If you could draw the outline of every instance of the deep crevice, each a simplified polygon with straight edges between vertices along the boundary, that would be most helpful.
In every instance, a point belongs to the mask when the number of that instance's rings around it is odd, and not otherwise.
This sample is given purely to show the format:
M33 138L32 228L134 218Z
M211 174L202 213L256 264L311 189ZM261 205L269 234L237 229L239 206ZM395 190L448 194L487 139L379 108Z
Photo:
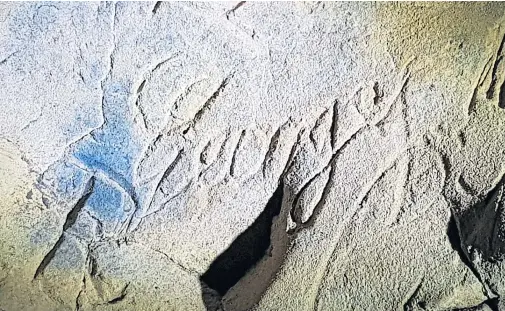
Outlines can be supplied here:
M503 83L502 84L500 88L499 95L499 97L498 106L503 109L505 109L505 82Z
M450 311L479 311L484 310L483 307L485 306L489 307L490 310L495 311L500 311L499 304L499 298L497 297L495 298L491 298L486 300L480 304L476 306L469 307L463 308L453 309Z
M219 300L242 278L267 254L271 244L271 235L274 218L280 214L284 194L283 185L281 182L267 203L264 210L252 224L241 234L236 238L226 250L215 259L204 274L200 278L203 300L207 310L217 310L220 303Z
M458 227L462 243L467 248L469 247L479 252L483 260L491 262L499 261L505 258L505 241L502 230L498 224L505 222L505 216L503 208L503 198L505 175L494 187L483 196L479 202L459 215L457 215Z
M457 224L456 219L452 212L448 225L447 231L447 235L451 244L453 248L458 254L461 261L465 264L478 280L482 285L486 291L485 295L489 297L482 305L486 305L493 311L498 311L499 297L490 297L488 293L489 289L487 284L471 261L467 253L463 248L464 246L461 240L460 231ZM476 310L473 308L467 308L465 309L455 309L458 310Z
M495 297L497 298L492 298L485 301L484 304L488 306L492 311L499 311L499 297Z
M473 206L456 214L451 208L451 217L448 224L447 235L454 250L458 252L461 260L472 272L482 285L488 298L491 308L496 295L495 290L489 280L483 278L479 273L478 268L473 261L474 257L478 255L479 261L491 263L502 261L505 257L505 239L503 239L503 228L498 225L504 222L503 199L505 176L503 176L499 182L483 196L480 196L480 201Z
M452 212L447 227L447 234L448 238L453 250L457 252L459 256L461 261L471 270L473 274L477 276L481 282L479 274L475 270L474 266L467 256L466 252L464 251L457 223L455 217Z

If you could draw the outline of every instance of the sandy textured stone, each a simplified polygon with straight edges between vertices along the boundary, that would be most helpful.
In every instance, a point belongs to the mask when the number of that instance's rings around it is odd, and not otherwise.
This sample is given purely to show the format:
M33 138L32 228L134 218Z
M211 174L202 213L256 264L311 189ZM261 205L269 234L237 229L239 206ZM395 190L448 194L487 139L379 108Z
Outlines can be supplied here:
M505 181L505 5L498 3L428 3L226 2L213 3L123 2L27 3L0 3L0 172L0 310L213 310L505 310L505 220L504 203Z

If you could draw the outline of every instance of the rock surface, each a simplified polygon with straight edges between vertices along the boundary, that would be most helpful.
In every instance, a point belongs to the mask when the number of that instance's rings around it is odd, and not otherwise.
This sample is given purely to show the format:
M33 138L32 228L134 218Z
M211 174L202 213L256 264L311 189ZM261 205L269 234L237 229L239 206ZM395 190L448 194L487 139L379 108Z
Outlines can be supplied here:
M122 2L30 3L0 3L0 153L0 310L213 310L505 310L505 39L505 5L500 3L269 3L247 2L211 3Z

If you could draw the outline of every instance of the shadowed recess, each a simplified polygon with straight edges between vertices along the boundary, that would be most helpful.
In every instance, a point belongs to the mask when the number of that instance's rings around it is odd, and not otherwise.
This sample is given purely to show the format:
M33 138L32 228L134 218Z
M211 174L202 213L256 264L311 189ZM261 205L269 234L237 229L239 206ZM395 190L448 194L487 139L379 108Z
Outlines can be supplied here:
M503 239L504 233L500 225L505 221L505 214L503 208L503 198L505 175L476 205L455 216L461 242L465 250L472 249L477 250L480 254L483 260L492 262L502 260L505 256L505 240Z
M492 283L481 275L478 268L474 263L477 256L480 261L493 263L498 261L502 261L505 257L505 245L504 232L500 225L505 221L505 214L503 208L503 195L505 188L505 176L503 176L499 182L483 196L481 200L473 206L461 212L457 213L453 211L448 225L447 235L454 250L458 252L461 260L472 272L481 283L486 290L488 299L483 303L492 310L498 310L499 297L494 297L489 294L495 292Z
M264 210L250 226L232 242L230 246L212 262L208 269L200 278L203 301L208 310L217 310L218 300L256 265L257 262L264 257L271 244L271 234L273 221L275 216L279 215L281 209L283 196L283 186L281 182L276 190L268 201Z

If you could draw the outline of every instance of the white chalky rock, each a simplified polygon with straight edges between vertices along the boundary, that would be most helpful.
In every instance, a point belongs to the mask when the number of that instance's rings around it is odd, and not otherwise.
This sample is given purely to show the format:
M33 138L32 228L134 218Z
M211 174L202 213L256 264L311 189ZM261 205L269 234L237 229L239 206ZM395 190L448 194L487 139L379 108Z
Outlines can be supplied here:
M505 5L498 3L288 3L232 2L228 3L138 2L28 2L0 4L0 249L0 311L33 310L227 310L505 310L505 115Z

